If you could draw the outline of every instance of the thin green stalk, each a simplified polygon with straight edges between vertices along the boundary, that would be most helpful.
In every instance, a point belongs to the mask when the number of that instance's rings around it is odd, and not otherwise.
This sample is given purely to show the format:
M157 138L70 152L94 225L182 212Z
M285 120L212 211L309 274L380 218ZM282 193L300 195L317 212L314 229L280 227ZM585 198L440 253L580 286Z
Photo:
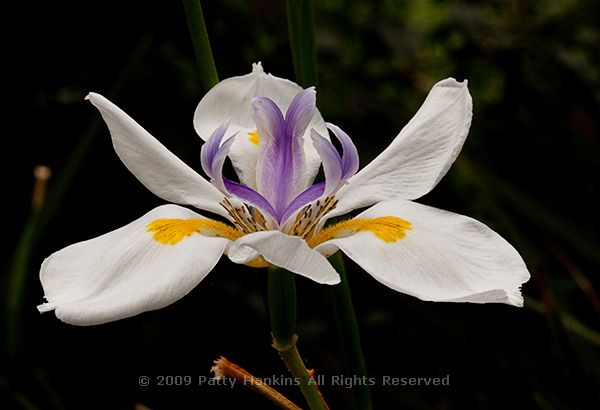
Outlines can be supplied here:
M298 382L301 390L311 410L324 410L328 409L319 390L317 385L312 379L302 360L297 348L296 321L296 291L294 274L281 268L271 266L268 270L268 298L273 340L273 346L278 352L292 375Z
M10 385L7 379L2 375L0 375L0 390L10 403L13 404L18 408L24 410L37 410L40 408L31 401L24 395L20 392L14 389L14 387Z
M207 91L219 82L218 75L213 56L200 2L199 0L182 0L191 37L198 67L204 91Z
M295 334L296 326L296 291L294 274L283 269L271 266L268 270L268 292L269 310L271 321L272 335L275 343L282 347L289 346L292 342Z
M90 151L96 136L101 127L101 119L95 119L86 130L55 179L49 190L42 209L33 210L22 232L15 249L15 253L11 262L7 286L8 292L6 306L5 328L6 332L6 347L8 359L12 361L16 358L22 335L21 322L21 316L27 281L31 271L31 264L32 254L39 239L56 214L61 208L61 204L86 157ZM149 49L152 41L150 37L144 36L140 40L123 70L108 94L108 98L114 98L121 90L133 73L144 55Z
M331 296L339 335L345 360L351 372L355 372L355 375L367 381L368 375L361 344L358 325L355 314L348 280L343 259L341 254L338 252L328 259L338 272L341 278L340 284L331 287ZM368 410L373 408L370 388L369 383L360 383L353 387L354 405L355 409Z
M5 322L7 358L12 361L16 358L19 345L21 341L21 314L30 267L30 261L34 246L37 242L37 235L40 216L40 210L34 210L27 221L19 239L10 267L7 283L6 311Z
M297 337L295 334L291 345L284 349L279 347L275 344L274 346L285 363L293 377L298 381L300 388L311 410L328 410L329 408L325 402L320 392L316 383L308 372L303 362L296 345Z
M289 38L296 80L302 87L317 86L317 61L315 39L315 29L313 7L312 0L287 0L287 14L288 20Z

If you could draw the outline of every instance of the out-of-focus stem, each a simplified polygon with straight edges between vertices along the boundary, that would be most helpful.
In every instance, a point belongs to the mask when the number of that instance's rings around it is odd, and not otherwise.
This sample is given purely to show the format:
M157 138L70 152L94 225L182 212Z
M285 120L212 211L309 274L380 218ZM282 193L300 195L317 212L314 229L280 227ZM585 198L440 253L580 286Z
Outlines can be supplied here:
M185 12L189 30L191 36L196 59L204 91L207 91L219 82L218 75L214 60L204 19L201 5L199 0L182 0Z
M341 277L341 283L331 287L331 295L339 336L348 370L357 376L366 380L368 375L361 344L359 330L354 310L350 289L343 259L341 254L338 252L329 258L329 260ZM353 387L354 407L363 410L368 410L373 408L370 388L369 383L359 383Z
M315 38L315 29L313 7L312 0L287 0L287 10L289 38L296 80L302 87L317 86L317 62Z
M18 354L19 345L22 334L22 330L20 317L31 263L31 255L41 235L59 210L71 184L78 174L79 169L91 148L101 125L101 119L95 119L88 127L58 173L52 184L44 195L43 207L36 208L35 204L19 238L16 245L8 277L5 323L7 356L10 361L14 360ZM144 36L140 40L126 65L109 92L108 97L112 99L121 91L130 76L135 73L138 65L150 47L152 41L150 37Z

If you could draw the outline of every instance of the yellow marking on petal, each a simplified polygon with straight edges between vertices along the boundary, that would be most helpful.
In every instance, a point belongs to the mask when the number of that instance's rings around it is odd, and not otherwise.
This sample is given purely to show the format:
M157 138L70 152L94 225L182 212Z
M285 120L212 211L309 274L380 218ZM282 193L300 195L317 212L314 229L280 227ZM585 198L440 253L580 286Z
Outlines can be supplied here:
M323 229L307 241L310 247L312 248L328 240L338 238L344 238L363 231L370 231L378 238L383 241L389 243L398 241L406 237L406 231L412 229L411 224L407 221L398 217L388 216L375 218L365 218L353 219L340 222Z
M220 237L234 240L244 235L244 233L224 223L208 219L175 219L165 218L150 222L146 227L148 232L152 232L154 240L164 245L174 245L195 233L211 237Z
M259 146L260 143L258 131L256 130L246 133L250 136L249 139L250 142L257 146Z

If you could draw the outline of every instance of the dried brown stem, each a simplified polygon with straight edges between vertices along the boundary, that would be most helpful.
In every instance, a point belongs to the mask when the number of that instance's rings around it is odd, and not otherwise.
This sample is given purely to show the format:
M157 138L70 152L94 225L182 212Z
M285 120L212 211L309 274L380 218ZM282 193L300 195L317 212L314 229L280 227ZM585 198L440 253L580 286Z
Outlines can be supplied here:
M241 382L245 386L261 394L283 409L292 410L301 410L301 408L296 405L272 387L257 378L244 369L226 359L226 358L222 356L214 361L214 365L211 370L217 379L228 377L233 378Z

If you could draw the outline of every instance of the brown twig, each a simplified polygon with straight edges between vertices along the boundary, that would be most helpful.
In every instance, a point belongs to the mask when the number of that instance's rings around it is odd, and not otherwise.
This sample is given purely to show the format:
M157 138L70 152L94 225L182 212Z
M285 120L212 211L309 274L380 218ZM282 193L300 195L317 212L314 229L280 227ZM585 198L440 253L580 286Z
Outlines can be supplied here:
M210 369L214 374L216 379L227 377L233 378L241 382L245 386L261 394L283 409L292 410L301 410L301 408L296 405L272 387L254 376L244 369L226 359L226 358L222 356L214 361L214 366Z

